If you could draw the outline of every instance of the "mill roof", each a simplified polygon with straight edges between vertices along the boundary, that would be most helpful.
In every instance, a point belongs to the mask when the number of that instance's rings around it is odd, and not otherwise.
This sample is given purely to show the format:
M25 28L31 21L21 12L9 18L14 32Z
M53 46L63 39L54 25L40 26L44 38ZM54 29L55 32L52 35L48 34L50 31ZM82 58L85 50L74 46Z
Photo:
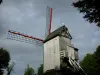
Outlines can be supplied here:
M64 32L69 36L65 36L66 37L70 39L72 39L72 37L68 31L68 29L65 25L63 26L62 26L51 33L45 38L44 43L48 41L57 36L64 36L64 35L61 34Z

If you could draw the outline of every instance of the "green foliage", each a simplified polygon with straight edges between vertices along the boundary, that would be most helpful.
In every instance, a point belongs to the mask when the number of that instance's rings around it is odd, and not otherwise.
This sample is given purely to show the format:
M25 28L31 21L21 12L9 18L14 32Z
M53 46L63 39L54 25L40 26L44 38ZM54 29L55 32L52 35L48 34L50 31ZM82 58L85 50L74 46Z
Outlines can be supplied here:
M34 69L30 67L29 66L28 64L27 67L25 70L24 75L34 75Z
M43 65L42 63L38 69L38 75L43 75Z
M8 67L10 59L10 55L8 51L2 48L0 48L0 75L3 75L3 69L6 69Z
M80 13L84 13L84 18L91 23L96 23L99 28L100 26L100 4L99 6L100 2L99 3L100 0L80 0L78 1L73 3L73 5L76 9L77 7L79 12L80 10Z
M96 67L96 60L94 59L94 55L92 54L87 54L84 58L80 63L81 66L89 75L90 73L95 74L97 70Z
M97 65L96 66L98 72L100 73L100 46L98 46L95 52L94 52Z
M100 46L98 46L96 50L93 54L87 54L84 58L80 63L81 67L90 75L100 75Z
M0 4L4 1L0 0Z

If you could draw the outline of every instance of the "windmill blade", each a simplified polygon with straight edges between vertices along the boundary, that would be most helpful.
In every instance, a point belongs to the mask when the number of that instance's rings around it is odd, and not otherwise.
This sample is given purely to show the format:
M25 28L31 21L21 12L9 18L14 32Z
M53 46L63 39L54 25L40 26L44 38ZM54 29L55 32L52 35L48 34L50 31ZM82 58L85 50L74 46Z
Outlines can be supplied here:
M52 8L51 8L47 6L46 13L46 25L45 36L47 36L51 33L51 29L52 19Z
M43 40L35 37L26 35L19 32L13 31L14 30L9 30L8 33L7 39L15 40L18 41L27 43L31 44L42 45L43 44Z

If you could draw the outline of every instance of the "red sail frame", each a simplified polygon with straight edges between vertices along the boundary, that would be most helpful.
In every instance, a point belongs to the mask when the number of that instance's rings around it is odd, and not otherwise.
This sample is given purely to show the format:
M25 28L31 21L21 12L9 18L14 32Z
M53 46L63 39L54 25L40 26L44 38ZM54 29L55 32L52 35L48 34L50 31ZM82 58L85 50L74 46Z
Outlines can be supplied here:
M26 43L30 43L30 41L33 45L34 42L38 44L43 44L44 39L43 41L42 39L32 36L30 36L23 34L22 33L10 30L8 32L8 39L10 39L20 41L26 41L24 40L29 41ZM24 39L19 39L22 38Z

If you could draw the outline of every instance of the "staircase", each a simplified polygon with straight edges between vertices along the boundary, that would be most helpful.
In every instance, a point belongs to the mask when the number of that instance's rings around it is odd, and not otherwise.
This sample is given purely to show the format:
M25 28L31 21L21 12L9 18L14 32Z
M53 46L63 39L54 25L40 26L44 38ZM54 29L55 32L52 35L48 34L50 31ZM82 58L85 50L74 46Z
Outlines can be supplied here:
M80 67L79 63L78 63L70 57L69 56L69 60L68 60L71 66L73 67L74 71L81 73L79 74L82 75L87 75L84 70Z

